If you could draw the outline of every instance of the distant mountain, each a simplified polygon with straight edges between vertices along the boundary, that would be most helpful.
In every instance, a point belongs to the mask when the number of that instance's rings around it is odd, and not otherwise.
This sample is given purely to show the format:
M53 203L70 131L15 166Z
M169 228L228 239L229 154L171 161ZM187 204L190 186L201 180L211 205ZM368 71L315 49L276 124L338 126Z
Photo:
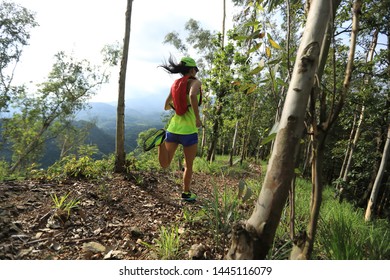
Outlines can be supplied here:
M153 110L150 107L149 110L138 110L131 108L125 108L125 149L129 152L135 149L137 145L136 141L139 133L150 128L159 128L163 127L162 116L163 111ZM77 114L76 119L80 121L83 120L93 122L103 132L115 139L116 135L116 128L117 110L116 106L110 104L94 102L89 104L89 108L82 111ZM112 152L114 152L115 144L112 147ZM100 136L95 135L94 140Z
M88 137L85 141L86 144L96 145L101 153L96 158L101 158L102 156L115 152L116 124L116 115L117 113L116 106L110 104L94 102L89 104L89 108L81 111L76 116L75 125L81 125L86 122L90 122L94 124L90 128ZM153 128L160 128L164 126L162 119L162 110L152 110L153 107L148 108L148 110L141 109L133 109L129 107L125 109L125 149L127 153L133 151L137 146L137 139L140 132ZM54 139L46 143L44 154L40 162L43 168L50 166L59 159L60 151ZM0 148L0 157L10 161L12 154L8 146ZM0 133L1 131L1 118L0 120ZM147 104L142 107L147 107Z

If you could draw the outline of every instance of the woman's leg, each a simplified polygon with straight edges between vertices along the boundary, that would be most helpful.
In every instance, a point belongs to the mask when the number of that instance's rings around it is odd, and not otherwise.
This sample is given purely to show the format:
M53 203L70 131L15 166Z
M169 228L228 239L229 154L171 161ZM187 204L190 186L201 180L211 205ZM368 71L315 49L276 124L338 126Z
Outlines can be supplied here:
M159 144L158 151L159 161L162 168L168 168L172 160L176 150L179 144L178 143L170 142L163 142L160 146Z
M184 154L185 158L185 168L183 176L183 184L184 182L183 188L183 192L188 192L190 191L190 187L193 171L193 163L197 153L197 144L193 144L193 145L185 147L183 147Z

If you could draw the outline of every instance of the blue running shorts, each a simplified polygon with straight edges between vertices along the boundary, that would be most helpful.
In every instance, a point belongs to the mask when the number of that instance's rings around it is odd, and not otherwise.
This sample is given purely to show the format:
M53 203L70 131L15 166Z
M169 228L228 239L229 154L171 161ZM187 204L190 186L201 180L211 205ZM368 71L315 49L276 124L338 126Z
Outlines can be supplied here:
M166 133L166 137L165 141L168 142L172 142L176 143L181 144L185 147L187 147L198 143L198 134L196 133L187 135L183 135L172 133L167 131Z

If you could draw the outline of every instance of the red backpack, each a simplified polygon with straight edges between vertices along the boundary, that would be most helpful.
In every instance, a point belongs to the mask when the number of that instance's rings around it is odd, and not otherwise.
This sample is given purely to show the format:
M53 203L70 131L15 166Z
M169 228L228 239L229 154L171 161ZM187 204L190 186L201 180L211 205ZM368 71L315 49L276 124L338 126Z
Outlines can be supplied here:
M171 104L171 106L175 111L177 115L184 115L187 111L188 109L191 105L187 103L187 91L188 79L195 79L195 78L188 76L183 76L182 78L175 80L171 88L171 92L173 101L173 107ZM202 100L202 93L200 90L200 99L198 104L200 107Z

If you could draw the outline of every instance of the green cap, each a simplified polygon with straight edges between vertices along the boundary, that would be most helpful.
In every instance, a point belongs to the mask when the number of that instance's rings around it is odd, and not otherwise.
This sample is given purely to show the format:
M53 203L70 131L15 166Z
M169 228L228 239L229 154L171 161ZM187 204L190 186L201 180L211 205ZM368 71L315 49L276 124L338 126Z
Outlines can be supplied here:
M186 66L190 67L194 67L198 68L197 67L195 60L190 57L183 57L181 60L182 63Z

